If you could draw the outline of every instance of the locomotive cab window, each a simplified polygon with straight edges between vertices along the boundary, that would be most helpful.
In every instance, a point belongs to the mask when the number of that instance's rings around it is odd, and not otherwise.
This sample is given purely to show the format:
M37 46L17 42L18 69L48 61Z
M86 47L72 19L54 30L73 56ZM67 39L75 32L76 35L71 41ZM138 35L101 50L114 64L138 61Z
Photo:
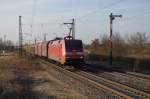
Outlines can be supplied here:
M65 44L67 49L71 49L82 48L82 41L80 40L65 40Z

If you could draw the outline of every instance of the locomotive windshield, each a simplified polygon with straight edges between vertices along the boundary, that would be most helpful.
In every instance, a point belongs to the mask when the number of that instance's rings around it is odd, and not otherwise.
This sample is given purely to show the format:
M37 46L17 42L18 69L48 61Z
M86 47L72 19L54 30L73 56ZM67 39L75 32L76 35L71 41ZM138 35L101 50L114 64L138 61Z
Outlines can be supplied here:
M74 49L78 48L82 49L82 41L80 40L65 40L65 44L67 49Z

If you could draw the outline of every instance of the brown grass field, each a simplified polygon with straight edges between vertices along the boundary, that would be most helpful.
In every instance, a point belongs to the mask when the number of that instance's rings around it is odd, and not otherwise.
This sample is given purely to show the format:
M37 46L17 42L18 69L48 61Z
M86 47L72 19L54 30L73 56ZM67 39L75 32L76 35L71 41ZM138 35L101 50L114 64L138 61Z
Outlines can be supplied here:
M26 59L15 54L10 54L6 56L0 56L0 99L67 99L65 98L70 99L70 98L77 99L86 99L86 97L80 94L72 89L67 85L53 77L45 70L47 68L40 67L37 60L35 59L34 58L31 62L31 59Z

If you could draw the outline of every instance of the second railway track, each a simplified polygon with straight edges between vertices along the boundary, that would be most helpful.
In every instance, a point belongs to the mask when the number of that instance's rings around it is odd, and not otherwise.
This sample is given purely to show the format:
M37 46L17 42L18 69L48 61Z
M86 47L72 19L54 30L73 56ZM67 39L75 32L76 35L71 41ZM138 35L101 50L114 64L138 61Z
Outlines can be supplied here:
M125 72L122 72L114 70L106 69L101 69L93 66L89 66L87 65L83 67L88 67L87 70L82 70L90 73L91 73L91 74L99 76L104 78L107 79L111 80L111 81L119 83L133 88L144 92L150 94L150 80L148 79L137 76L131 75Z
M150 84L149 80L137 77L122 73L114 72L105 72L107 73L99 74L98 75L111 80L117 82L121 84L123 84L136 89L139 90L141 90L142 91L150 94Z
M123 93L134 98L138 98L142 99L146 98L150 99L150 94L143 92L127 86L120 84L104 78L102 77L97 76L83 71L77 71L79 72L75 72L78 74L88 78L92 80L102 84L110 87L111 88Z
M139 77L139 78L146 79L150 81L150 76L148 75L143 74L139 73L131 72L125 72L128 74L132 76Z

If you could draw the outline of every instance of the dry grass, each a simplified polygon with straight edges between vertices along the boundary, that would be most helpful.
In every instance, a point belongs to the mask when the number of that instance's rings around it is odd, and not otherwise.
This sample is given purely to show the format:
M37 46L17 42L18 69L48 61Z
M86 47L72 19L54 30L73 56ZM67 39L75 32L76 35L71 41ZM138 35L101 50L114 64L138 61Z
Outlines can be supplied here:
M78 99L85 99L85 96L83 96L72 89L67 85L65 84L53 77L45 70L47 68L43 68L38 62L38 60L34 59L27 59L23 57L19 57L18 55L14 54L12 55L4 56L0 56L0 99L41 99L39 98L48 99L71 99L69 98Z
M129 57L135 58L138 59L150 59L150 49L142 49L144 50L136 51L135 53L127 55Z

